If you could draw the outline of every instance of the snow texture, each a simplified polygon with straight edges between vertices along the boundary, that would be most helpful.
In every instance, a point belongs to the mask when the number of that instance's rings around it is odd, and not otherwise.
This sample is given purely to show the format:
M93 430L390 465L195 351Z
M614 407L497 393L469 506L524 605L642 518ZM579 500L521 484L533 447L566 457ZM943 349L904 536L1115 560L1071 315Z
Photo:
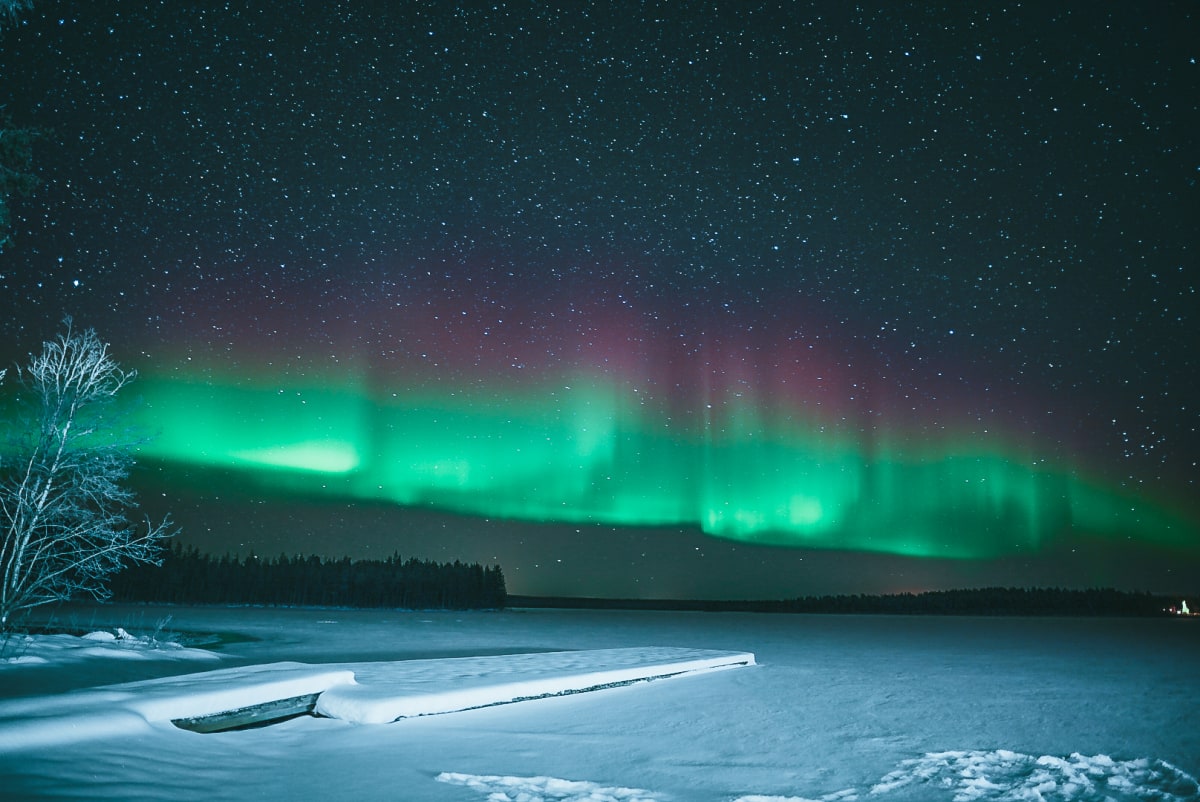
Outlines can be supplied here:
M954 802L1195 802L1200 796L1196 779L1168 763L1143 759L1120 761L1104 755L1034 756L1003 750L930 753L920 758L905 761L866 792L848 789L816 797L746 795L733 802L858 802L870 799L885 800L912 786L920 786L928 799L945 799L948 792ZM480 776L445 772L437 776L438 781L470 788L487 795L488 802L656 802L667 797L644 789L605 786L591 782L542 777Z
M1117 760L1105 755L1035 756L1004 750L987 751L952 751L927 754L923 757L905 761L871 789L871 795L885 795L912 784L951 789L955 802L1105 802L1109 800L1155 800L1159 802L1186 802L1200 798L1196 779L1170 764L1160 760Z
M1193 621L944 619L634 612L526 611L481 614L203 608L170 610L184 631L220 634L220 657L124 637L111 623L158 615L154 610L103 607L97 612L110 632L86 638L10 639L0 670L0 775L4 800L85 798L102 802L173 799L410 802L851 802L1199 802L1200 699L1194 691L1200 644ZM177 728L171 720L318 692L350 720L306 717L255 730L204 734ZM374 725L363 723L396 715L398 700L458 690L474 706L480 688L514 690L537 699ZM623 686L618 671L639 663L651 676L698 658L701 670L672 681ZM707 660L752 655L753 671L713 671ZM603 686L598 692L557 695L562 675ZM181 672L219 662L218 671Z
M445 772L435 778L440 782L464 786L488 795L487 802L597 802L655 802L659 798L647 790L631 788L606 786L591 782L567 780L549 777L478 776Z

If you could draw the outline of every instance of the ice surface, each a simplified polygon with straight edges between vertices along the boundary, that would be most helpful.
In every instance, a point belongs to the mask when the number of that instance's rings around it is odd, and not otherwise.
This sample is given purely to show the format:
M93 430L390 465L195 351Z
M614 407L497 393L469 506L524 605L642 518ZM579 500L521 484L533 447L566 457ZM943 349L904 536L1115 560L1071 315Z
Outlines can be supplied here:
M72 726L104 726L105 738L57 740L0 753L0 796L9 799L165 800L169 799L432 802L591 802L637 798L666 802L974 802L1090 802L1094 800L1199 802L1200 706L1194 667L1200 664L1200 631L1191 620L991 619L521 610L493 613L177 608L170 610L180 630L237 634L220 650L222 670L293 661L321 671L353 670L348 664L516 653L670 647L754 654L758 667L472 710L449 716L417 716L380 726L306 717L258 730L198 735L130 710L123 727L114 727L110 708L100 722L77 717ZM97 691L97 675L154 680L189 665L186 661L89 659L0 664L0 709L36 694L36 678L44 673L58 689L67 671L77 691L39 698L44 702ZM99 626L163 613L159 609L102 607L79 614ZM27 708L17 719L31 722L47 711Z

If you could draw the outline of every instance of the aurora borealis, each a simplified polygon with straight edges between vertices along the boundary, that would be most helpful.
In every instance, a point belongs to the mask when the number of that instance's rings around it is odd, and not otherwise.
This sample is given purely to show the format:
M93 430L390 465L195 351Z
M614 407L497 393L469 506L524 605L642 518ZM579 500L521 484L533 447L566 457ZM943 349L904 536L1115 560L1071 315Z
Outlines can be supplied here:
M855 428L769 416L751 402L708 403L700 425L675 425L641 393L580 377L568 385L510 389L502 396L450 392L424 399L415 389L390 394L387 401L370 397L365 388L334 384L303 387L203 384L150 378L142 383L144 428L158 423L162 433L143 447L145 456L168 462L197 463L256 473L265 485L298 493L431 506L475 515L538 521L693 527L724 538L788 546L866 550L916 556L987 558L1034 549L1071 527L1112 537L1130 536L1171 545L1189 545L1192 533L1185 517L1089 480L1084 473L1009 452L1005 436L960 435L940 442L927 436L913 446L870 442Z
M1200 29L1193 8L1170 3L1147 13L1070 4L1058 9L858 6L824 3L673 7L621 2L566 10L366 2L305 5L282 17L265 4L115 2L37 4L0 35L3 102L18 122L55 130L36 152L42 190L13 202L15 243L0 254L5 365L22 359L69 314L111 342L118 361L139 371L136 414L151 500L184 522L183 539L205 547L360 553L399 548L418 556L502 562L512 591L596 595L797 595L995 583L1108 584L1174 592L1200 562L1195 410L1197 143Z

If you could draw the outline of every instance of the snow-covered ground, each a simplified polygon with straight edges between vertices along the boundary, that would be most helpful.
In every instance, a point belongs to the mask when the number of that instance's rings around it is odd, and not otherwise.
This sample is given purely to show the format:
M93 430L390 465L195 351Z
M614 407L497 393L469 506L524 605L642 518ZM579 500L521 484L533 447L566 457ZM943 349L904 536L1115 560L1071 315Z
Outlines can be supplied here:
M0 656L0 717L14 733L87 697L97 702L95 686L176 677L150 686L193 688L185 674L216 669L244 676L266 663L304 663L326 683L353 662L362 689L393 668L369 663L600 649L659 656L660 647L753 654L758 665L379 724L305 717L258 729L200 735L160 721L89 737L0 744L0 795L5 799L241 799L559 801L797 802L801 800L1200 800L1195 778L1200 771L1200 628L1195 621L861 617L636 612L526 611L459 613L103 607L56 613L59 622L114 634L114 638L9 640ZM576 655L421 664L420 676L437 678L446 664L529 679L531 664L579 664ZM225 643L192 649L195 633L220 633ZM118 692L113 707L130 703ZM116 637L119 626L135 637Z

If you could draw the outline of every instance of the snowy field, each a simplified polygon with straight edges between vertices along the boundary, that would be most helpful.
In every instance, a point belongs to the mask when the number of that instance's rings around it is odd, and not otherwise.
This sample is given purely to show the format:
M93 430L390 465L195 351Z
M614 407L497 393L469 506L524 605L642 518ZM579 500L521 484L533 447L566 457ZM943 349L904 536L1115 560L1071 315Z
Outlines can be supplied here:
M7 799L214 799L544 801L799 802L803 800L1200 800L1200 627L1195 620L916 618L540 610L476 613L114 607L56 611L54 622L105 636L10 638L0 655L0 797ZM365 723L379 702L362 690L342 696L342 718L302 717L258 729L200 734L144 714L157 704L145 688L195 689L205 681L187 674L217 671L240 678L262 672L265 664L287 662L317 689L344 682L349 670L367 690L396 675L449 687L468 674L542 685L558 669L606 676L605 661L698 659L715 653L752 654L757 664L387 723ZM79 713L75 734L61 736L63 713ZM150 681L125 691L96 687Z

